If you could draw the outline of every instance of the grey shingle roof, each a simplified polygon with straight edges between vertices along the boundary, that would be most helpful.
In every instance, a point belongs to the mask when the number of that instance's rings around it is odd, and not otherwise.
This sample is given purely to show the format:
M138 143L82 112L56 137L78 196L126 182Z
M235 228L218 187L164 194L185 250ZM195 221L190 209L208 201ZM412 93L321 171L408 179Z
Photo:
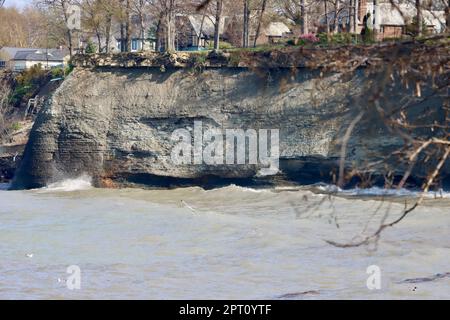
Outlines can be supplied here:
M19 51L24 50L26 51L39 50L35 48L27 48L9 47L3 47L1 48L0 49L1 51L6 53L9 56L13 58L16 54Z
M54 49L22 49L17 51L15 55L13 60L38 61L44 61L63 62L68 53L66 50Z
M213 37L215 32L215 16L210 15L206 15L203 19L203 14L189 14L191 15L178 14L176 18L186 18L192 27L197 36L200 36L201 31L201 36L206 37ZM225 25L226 23L227 17L225 17L221 20L220 29L220 34L222 35L225 29ZM202 23L203 20L203 24Z

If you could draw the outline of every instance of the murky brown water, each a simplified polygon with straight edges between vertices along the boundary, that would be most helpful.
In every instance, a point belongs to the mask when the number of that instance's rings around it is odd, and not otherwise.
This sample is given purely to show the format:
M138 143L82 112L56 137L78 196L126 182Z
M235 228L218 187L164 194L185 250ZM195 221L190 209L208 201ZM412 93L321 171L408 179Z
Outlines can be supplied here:
M165 191L131 190L94 190L82 181L72 181L47 189L23 192L0 191L0 298L5 299L79 299L88 298L111 299L274 299L283 296L296 299L415 298L450 298L450 277L445 275L450 269L450 199L430 200L401 224L385 232L375 252L367 248L339 249L326 244L324 240L349 241L362 232L369 221L369 230L375 228L386 211L390 209L392 219L401 212L406 198L382 202L368 197L338 198L329 199L306 190L255 190L233 187L209 191L194 188ZM65 282L68 276L66 268L75 264L81 268L81 290L68 290ZM367 268L372 265L380 266L382 289L371 291L367 287ZM402 281L427 277L431 281ZM435 279L436 274L445 274Z

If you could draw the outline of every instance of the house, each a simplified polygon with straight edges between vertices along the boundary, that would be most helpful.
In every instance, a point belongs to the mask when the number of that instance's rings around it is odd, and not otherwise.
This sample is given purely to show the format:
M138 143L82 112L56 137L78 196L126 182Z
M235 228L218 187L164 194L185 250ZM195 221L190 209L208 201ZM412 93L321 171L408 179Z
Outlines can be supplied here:
M397 8L393 7L390 3L379 3L377 12L375 10L375 24L374 29L378 30L379 36L381 38L394 37L401 37L402 35L407 33L407 26L413 22L417 12L415 5L412 3L401 3L397 4ZM444 11L422 9L423 22L428 33L441 33L445 28L446 19ZM363 27L364 16L370 13L373 18L374 14L373 1L361 0L361 8L359 20L359 26L361 30ZM373 25L372 19L370 19L371 24Z
M257 45L272 44L280 42L290 38L293 34L292 29L283 22L272 22L261 26L258 38L256 42ZM243 15L238 15L233 17L226 27L224 35L233 46L241 47L243 43ZM256 22L259 19L249 19L254 22L250 25L249 36L249 44L254 45L258 26Z
M21 50L36 50L38 49L26 48L5 47L0 48L0 68L13 69L14 69L14 65L12 61L14 58L17 52Z
M109 38L109 42L110 43L106 44L106 39L107 38L102 35L99 40L99 38L95 35L88 33L85 34L80 36L78 44L78 47L74 49L75 54L81 54L85 53L87 47L88 47L89 43L92 43L95 47L98 53L99 52L106 52L106 46L108 46L109 52L113 51L116 49L117 45L116 40L113 36Z
M208 48L214 42L215 26L215 17L211 15L193 14L188 15L182 14L178 14L176 17L176 29L177 31L175 43L178 50L199 50ZM227 24L228 18L224 17L221 21L219 32L221 40L225 40L224 35L225 25Z
M130 52L149 51L155 51L156 43L156 39L150 37L144 38L135 32L131 34L130 47ZM114 36L115 42L115 47L112 48L112 52L121 52L125 51L126 43L126 39L122 39L119 33Z
M131 28L130 45L129 52L148 51L154 51L156 47L156 37L151 34L151 30L153 25L153 21L150 15L144 15L142 23L138 15L132 15L131 17L130 30ZM121 25L118 23L114 23L112 30L112 38L114 42L111 52L124 52L126 47L126 42L127 40L124 35L126 29L121 30Z
M267 26L263 26L259 36L256 42L257 45L266 44L273 44L278 43L282 41L292 35L292 31L285 23L281 22L270 22ZM252 30L252 32L250 35L250 43L253 44L256 36L256 30Z
M0 50L0 65L14 71L22 71L31 68L32 66L40 64L43 68L48 69L59 66L65 66L69 59L69 51L62 49L50 49L28 48L19 48L5 47Z
M69 59L69 51L62 49L37 49L33 50L19 50L11 61L14 65L13 71L22 71L31 68L31 67L39 64L45 69L50 69L56 67L64 67L67 63Z
M356 33L360 34L364 27L364 21L367 20L369 27L377 30L379 40L386 38L393 38L400 37L407 33L407 26L413 22L417 12L414 3L398 3L396 8L389 2L378 3L377 10L374 10L373 0L359 0L358 4L357 27ZM319 31L326 32L326 17L328 19L330 30L334 30L334 23L338 22L338 31L341 32L352 30L350 26L350 16L348 8L344 8L338 12L336 20L334 11L329 12L327 16L323 16L320 21ZM438 33L443 31L445 27L445 12L438 10L429 10L423 9L422 12L424 22L428 33Z

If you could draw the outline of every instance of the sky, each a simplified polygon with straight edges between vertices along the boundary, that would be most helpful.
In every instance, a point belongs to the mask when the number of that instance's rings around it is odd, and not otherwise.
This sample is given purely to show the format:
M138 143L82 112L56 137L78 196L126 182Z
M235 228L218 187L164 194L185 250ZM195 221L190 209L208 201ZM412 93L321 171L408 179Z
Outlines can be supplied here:
M5 2L5 6L10 7L14 6L18 8L22 8L26 6L27 5L32 3L32 0L6 0Z

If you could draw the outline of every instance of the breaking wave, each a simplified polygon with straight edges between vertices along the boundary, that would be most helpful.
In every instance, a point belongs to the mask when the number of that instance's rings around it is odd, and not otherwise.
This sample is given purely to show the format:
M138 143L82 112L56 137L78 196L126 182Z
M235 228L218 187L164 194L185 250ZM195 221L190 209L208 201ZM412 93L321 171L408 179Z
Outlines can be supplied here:
M333 185L318 185L313 187L313 188L325 193L334 193L338 195L347 196L353 196L362 197L366 196L371 197L377 197L381 196L386 197L419 197L423 194L421 191L417 191L405 189L388 189L377 187L375 187L364 189L357 188L345 190ZM437 191L430 191L424 195L428 198L450 198L450 192L441 190Z
M50 191L69 192L74 191L87 190L92 188L92 178L86 175L83 175L79 177L74 179L68 179L57 182L50 184L42 190L48 191Z
M10 188L10 184L6 183L0 183L0 191L5 191L9 189Z
M219 191L238 192L245 192L258 193L262 193L271 192L271 189L254 189L256 188L238 186L234 184L231 184L231 185L224 187L219 188L205 191L208 192L215 192Z

